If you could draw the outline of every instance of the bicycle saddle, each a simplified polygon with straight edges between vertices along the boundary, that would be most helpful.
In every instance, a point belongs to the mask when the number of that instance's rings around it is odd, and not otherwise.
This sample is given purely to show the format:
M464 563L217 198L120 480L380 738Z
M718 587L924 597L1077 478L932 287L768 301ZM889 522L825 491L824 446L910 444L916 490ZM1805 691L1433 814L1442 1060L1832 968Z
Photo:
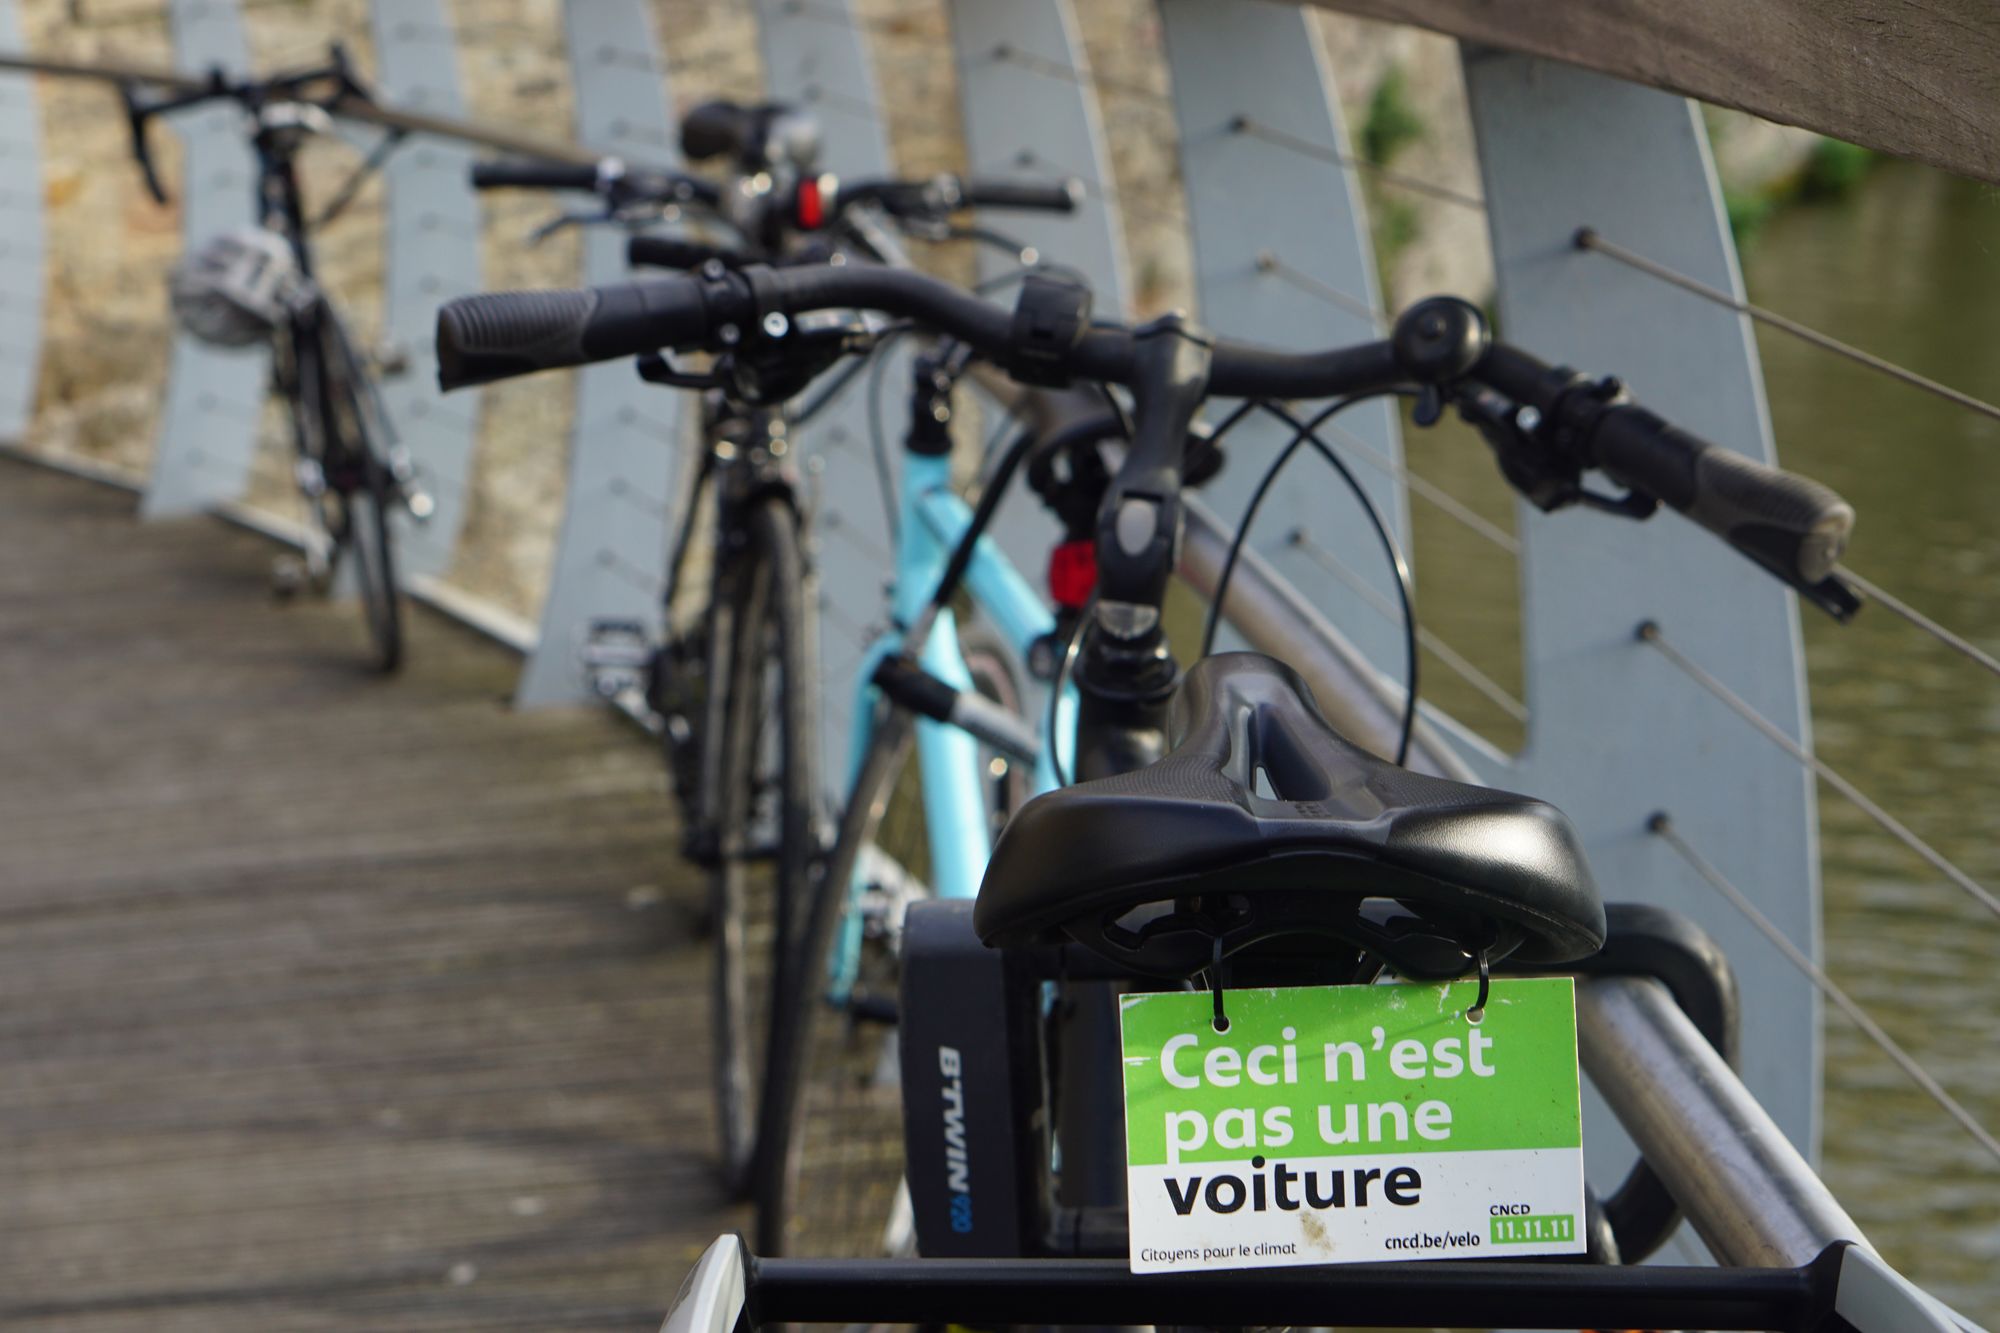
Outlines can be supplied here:
M1561 811L1536 799L1409 772L1348 743L1321 715L1306 686L1287 666L1257 653L1227 653L1205 658L1184 679L1170 710L1171 752L1145 769L1049 792L1027 803L1006 826L989 863L975 906L975 928L987 945L1024 944L1060 932L1137 973L1187 979L1211 964L1219 940L1223 955L1284 935L1327 935L1374 955L1406 977L1437 979L1462 975L1485 949L1490 961L1515 953L1526 962L1561 963L1594 954L1606 935L1604 910L1573 829Z

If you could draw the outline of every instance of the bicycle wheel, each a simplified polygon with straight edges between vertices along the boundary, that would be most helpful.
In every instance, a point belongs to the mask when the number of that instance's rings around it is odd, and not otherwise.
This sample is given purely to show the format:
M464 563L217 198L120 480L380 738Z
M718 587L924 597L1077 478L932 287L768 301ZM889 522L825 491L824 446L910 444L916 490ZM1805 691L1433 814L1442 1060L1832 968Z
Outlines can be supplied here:
M281 382L302 421L300 452L317 473L314 507L329 540L329 568L338 581L342 567L349 564L362 604L376 667L386 674L399 668L403 649L401 597L396 575L390 512L401 503L401 490L378 446L385 430L366 370L332 307L321 301L308 320L296 325L291 343L294 363Z
M396 575L389 512L395 502L393 485L380 461L371 450L364 453L362 488L346 493L346 554L352 559L377 668L386 674L398 670L403 655L401 597Z
M840 847L814 897L785 973L786 1007L772 1046L767 1140L757 1189L759 1253L805 1257L864 1257L911 1252L914 1244L904 1183L904 1147L895 1009L900 973L898 950L902 910L923 894L930 863L919 770L909 762L909 719L899 716L882 725L864 769L860 806L843 817L842 839L859 850ZM1016 704L1021 696L1004 649L973 631L960 644L977 689L1003 703ZM1026 779L982 752L980 762L996 827ZM860 871L843 875L843 858Z
M760 1099L781 957L794 905L802 900L814 853L812 737L809 599L795 516L786 502L773 498L752 504L745 516L746 548L734 556L722 590L728 599L710 630L715 650L728 656L711 667L710 682L727 681L716 790L712 796L716 822L715 864L711 874L713 1025L715 1084L723 1177L732 1192L749 1193L758 1146Z

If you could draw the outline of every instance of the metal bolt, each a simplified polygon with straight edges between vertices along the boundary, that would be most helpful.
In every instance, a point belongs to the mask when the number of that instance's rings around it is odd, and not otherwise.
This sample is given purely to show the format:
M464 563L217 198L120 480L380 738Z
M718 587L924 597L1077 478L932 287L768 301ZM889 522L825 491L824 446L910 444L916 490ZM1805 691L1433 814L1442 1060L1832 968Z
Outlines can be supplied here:
M782 312L772 311L763 316L762 329L766 336L775 339L784 337L790 329L789 321Z
M732 322L721 326L717 333L718 339L724 346L732 347L738 344L741 338L740 328Z
M1527 433L1534 433L1541 425L1542 417L1538 409L1530 405L1524 405L1517 409L1515 416L1515 423L1518 428Z

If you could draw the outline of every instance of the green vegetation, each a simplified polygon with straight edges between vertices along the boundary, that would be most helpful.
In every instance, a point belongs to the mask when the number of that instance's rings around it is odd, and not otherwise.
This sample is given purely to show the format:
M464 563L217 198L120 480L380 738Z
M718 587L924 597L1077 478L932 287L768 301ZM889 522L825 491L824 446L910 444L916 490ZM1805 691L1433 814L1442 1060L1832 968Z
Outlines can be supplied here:
M1380 268L1386 273L1393 270L1393 265L1400 254L1418 239L1422 232L1422 219L1419 210L1411 201L1377 190L1369 200L1373 242Z
M1751 190L1723 185L1725 208L1734 239L1739 248L1747 244L1780 209L1798 204L1839 201L1855 191L1883 156L1873 150L1839 140L1823 138L1816 141L1799 169Z
M1778 203L1771 193L1736 189L1725 185L1723 191L1726 214L1735 244L1740 249L1759 231L1777 209Z
M1359 136L1363 160L1384 167L1405 148L1425 137L1429 129L1412 104L1406 74L1400 65L1391 65L1371 96ZM1379 188L1374 180L1363 173L1363 182L1376 262L1385 291L1389 289L1388 279L1400 254L1418 239L1423 229L1420 211L1410 200Z
M1392 65L1371 96L1361 133L1361 144L1366 160L1380 166L1387 165L1401 150L1425 135L1427 127L1410 102L1406 77L1401 65Z
M1798 197L1807 200L1843 198L1855 190L1881 157L1873 150L1835 139L1824 138L1815 144L1797 186Z

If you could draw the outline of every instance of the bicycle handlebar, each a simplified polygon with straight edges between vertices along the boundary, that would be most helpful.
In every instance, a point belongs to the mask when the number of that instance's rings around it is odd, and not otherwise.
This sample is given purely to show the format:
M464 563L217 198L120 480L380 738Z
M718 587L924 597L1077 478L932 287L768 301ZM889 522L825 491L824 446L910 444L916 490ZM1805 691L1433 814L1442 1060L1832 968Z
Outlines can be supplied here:
M974 179L960 181L964 207L1049 211L1066 213L1074 212L1081 202L1083 187L1080 179L1073 177L1053 182Z
M1631 489L1653 495L1782 577L1792 571L1811 584L1830 576L1843 552L1855 518L1853 509L1833 490L1811 479L1766 466L1733 451L1717 448L1675 427L1640 406L1623 404L1608 411L1596 434L1596 458L1603 471Z
M724 328L749 329L765 315L860 307L911 320L956 338L1003 366L1020 364L1033 333L1015 334L1015 314L941 280L910 270L863 265L811 265L782 269L754 266L713 278L695 275L661 276L584 290L489 293L455 299L440 308L437 328L440 386L446 391L548 369L634 356L661 349L708 349L728 342ZM1409 382L1387 342L1314 353L1292 354L1230 341L1217 341L1210 384L1216 396L1308 398L1391 387ZM1060 352L1064 370L1075 377L1124 384L1134 376L1134 331L1121 325L1084 329Z
M475 162L470 169L470 184L477 190L514 188L592 191L600 187L601 167L598 163L564 163L529 160L502 160Z
M1811 592L1829 576L1851 532L1854 510L1828 487L1710 445L1623 398L1614 381L1598 385L1491 338L1477 309L1451 298L1432 298L1404 313L1389 340L1296 354L1223 339L1213 340L1207 390L1216 397L1323 398L1417 385L1451 390L1482 384L1538 416L1518 415L1518 429L1582 467L1597 467L1631 490L1662 500L1796 588ZM663 348L716 350L733 344L770 314L860 307L907 319L963 341L1004 368L1130 385L1143 369L1134 351L1149 329L1049 322L1026 304L1011 312L927 274L861 265L815 265L785 269L756 266L723 274L657 277L592 289L484 294L452 300L440 309L437 327L439 384L448 390L554 368L645 354Z
M1802 591L1813 592L1830 577L1847 544L1856 517L1851 506L1832 489L1812 479L1764 465L1735 451L1719 448L1625 398L1616 380L1593 385L1568 369L1553 369L1520 350L1494 343L1482 359L1476 378L1515 402L1535 407L1555 429L1572 433L1579 441L1582 464L1597 468L1630 491L1655 498L1721 538L1756 563ZM1824 600L1815 599L1833 615L1850 613Z
M627 264L634 267L647 267L689 271L700 267L712 258L730 267L739 267L752 261L746 252L736 248L680 237L656 235L635 235L628 239L626 249Z
M937 216L965 209L980 208L1073 213L1081 199L1082 183L1075 178L1053 181L971 178L942 174L928 179L916 180L885 179L837 182L833 194L834 212L865 202L876 203L893 217Z
M719 187L700 178L672 170L632 168L616 157L605 157L593 163L569 163L536 159L515 159L475 162L470 169L470 184L477 190L502 189L572 190L599 193L613 202L642 201L653 203L697 203L712 209L720 203Z

